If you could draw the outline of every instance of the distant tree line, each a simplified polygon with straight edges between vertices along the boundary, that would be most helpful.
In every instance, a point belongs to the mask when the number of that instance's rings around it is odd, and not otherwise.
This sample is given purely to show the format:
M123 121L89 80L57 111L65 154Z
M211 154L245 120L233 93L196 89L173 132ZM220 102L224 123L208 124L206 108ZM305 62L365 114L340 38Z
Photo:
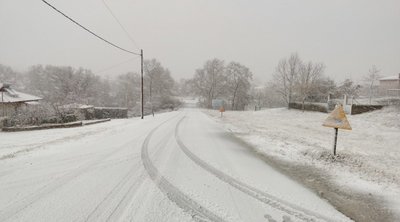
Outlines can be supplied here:
M125 107L134 112L138 113L140 109L141 85L140 75L134 72L130 72L118 75L116 78L106 78L98 76L88 69L68 67L69 66L38 65L32 66L25 72L16 72L10 67L0 64L0 83L10 83L15 88L20 90L43 98L42 103L53 111L58 115L62 116L61 108L66 105L71 104L76 104L111 107ZM176 92L174 88L176 84L174 79L170 76L170 71L162 66L160 62L154 59L144 61L144 100L146 104L145 111L149 113L163 109L173 109L179 106L179 101L176 97Z
M319 62L305 61L302 60L297 53L293 53L287 58L281 59L276 67L272 81L269 82L267 88L272 89L276 96L280 98L281 104L288 106L292 102L300 102L304 105L305 102L327 102L329 94L333 98L343 98L344 94L351 98L358 98L363 89L370 88L370 99L374 83L380 78L378 74L379 71L375 67L371 68L365 78L367 85L363 87L362 85L354 83L351 79L345 79L341 84L337 85L334 80L324 75L325 65Z
M346 79L342 83L338 84L332 79L324 75L325 65L320 62L305 61L299 57L298 53L293 53L288 58L284 58L279 61L277 65L270 81L263 85L253 82L252 73L249 68L237 62L233 62L225 63L225 61L216 58L206 61L203 66L195 70L194 76L189 79L181 79L178 85L178 94L195 97L199 97L202 106L208 108L212 108L212 101L216 99L223 99L226 104L224 108L234 110L255 109L263 107L281 107L285 106L289 107L289 103L294 102L298 102L303 104L307 102L315 102L326 103L329 96L334 99L343 98L344 94L351 98L356 98L363 92L362 89L369 89L371 95L373 90L373 86L379 78L378 71L375 66L370 70L364 79L367 84L364 86L355 83L350 79Z
M250 94L252 74L249 68L237 62L230 62L227 64L222 60L216 58L206 61L203 66L203 67L196 69L193 78L186 80L181 80L181 86L182 94L191 94L199 97L203 106L208 108L212 108L212 101L215 99L221 99L227 102L225 109L238 110L243 110L250 101Z
M288 106L292 102L299 102L303 104L307 102L326 102L329 94L332 98L341 98L345 95L356 98L362 93L368 95L370 103L372 98L376 93L376 84L380 77L379 71L374 65L364 77L364 86L355 83L349 78L338 84L330 78L324 75L325 65L320 62L304 61L297 53L293 53L289 57L281 59L278 63L272 76L272 80L263 85L253 82L253 75L249 68L238 62L232 61L227 63L223 60L216 58L205 61L202 67L196 69L192 78L182 79L177 83L171 76L169 69L164 67L158 60L152 59L144 61L144 90L145 112L150 113L162 109L173 109L180 105L177 96L185 96L198 97L203 107L211 108L213 100L218 99L225 101L225 109L238 110L244 110L245 108L276 107ZM112 78L103 78L86 69L61 66L43 65L31 66L27 72L16 72L12 68L0 64L0 82L7 82L13 84L16 88L43 98L45 103L57 113L61 113L59 108L67 104L84 104L97 106L120 107L125 107L135 113L139 113L140 107L140 75L135 72L124 73Z

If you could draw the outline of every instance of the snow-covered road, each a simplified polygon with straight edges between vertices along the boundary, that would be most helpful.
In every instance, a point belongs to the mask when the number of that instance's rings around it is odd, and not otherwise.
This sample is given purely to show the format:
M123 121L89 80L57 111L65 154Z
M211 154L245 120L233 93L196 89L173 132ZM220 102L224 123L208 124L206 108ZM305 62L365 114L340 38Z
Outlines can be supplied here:
M224 130L220 125L198 110L188 108L180 111L161 114L143 119L114 120L110 122L73 129L56 129L31 132L9 133L0 133L0 202L0 221L246 221L348 221L349 219L336 210L324 200L266 164L243 143Z

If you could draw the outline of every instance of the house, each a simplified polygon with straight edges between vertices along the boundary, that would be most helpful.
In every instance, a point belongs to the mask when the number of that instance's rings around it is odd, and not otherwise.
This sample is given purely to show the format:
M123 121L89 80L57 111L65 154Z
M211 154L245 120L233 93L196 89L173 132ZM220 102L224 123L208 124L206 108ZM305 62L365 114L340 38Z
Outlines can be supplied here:
M36 103L43 98L19 92L13 89L10 85L11 84L6 84L0 83L0 117L10 116L17 112L20 109L26 108L29 104Z
M379 79L379 87L380 93L381 95L394 96L400 96L400 73L397 75L386 77Z

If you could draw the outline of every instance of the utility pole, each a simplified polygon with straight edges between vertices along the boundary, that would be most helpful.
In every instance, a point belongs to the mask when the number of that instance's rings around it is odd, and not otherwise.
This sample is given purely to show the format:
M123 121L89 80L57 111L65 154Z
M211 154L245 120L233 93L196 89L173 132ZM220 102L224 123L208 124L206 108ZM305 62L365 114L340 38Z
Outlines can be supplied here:
M143 76L143 62L144 64L143 57L143 49L141 49L141 54L140 52L141 60L141 119L144 119L144 93Z

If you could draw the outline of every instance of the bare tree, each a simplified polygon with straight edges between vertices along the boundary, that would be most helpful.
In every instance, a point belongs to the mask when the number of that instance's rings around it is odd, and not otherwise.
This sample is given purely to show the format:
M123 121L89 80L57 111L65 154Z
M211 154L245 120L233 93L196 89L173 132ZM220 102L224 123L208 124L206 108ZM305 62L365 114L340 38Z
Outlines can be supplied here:
M159 109L164 105L162 101L170 101L169 97L173 96L173 88L175 84L174 80L171 76L170 71L162 66L160 62L155 59L149 60L144 60L144 68L145 76L147 84L145 85L147 93L148 102L151 107L151 111L154 115L154 109Z
M250 92L253 101L255 106L255 110L259 109L262 107L274 108L275 107L282 107L286 105L281 99L279 94L274 89L271 85L271 83L267 83L266 85L262 86L253 86Z
M206 107L211 108L212 106L212 100L218 97L223 95L224 91L224 86L226 79L224 69L225 69L223 60L216 59L212 59L207 61L201 69L197 69L193 80L193 84L198 95L205 99Z
M180 79L179 83L177 83L177 95L185 97L186 96L192 96L192 97L196 95L196 92L192 89L194 89L194 80L192 79Z
M66 105L75 103L78 104L85 104L96 105L100 104L101 99L99 97L101 89L102 90L100 78L96 76L89 70L81 68L75 69L71 67L53 66L48 65L44 67L39 65L30 68L25 78L27 82L26 85L27 90L34 94L42 97L54 110L63 122L67 113L62 109Z
M302 62L297 53L292 53L288 60L285 58L281 60L276 68L275 73L273 77L273 86L277 92L281 95L283 99L287 104L290 109L289 105L293 100L293 98L295 83L299 75L302 64Z
M231 103L231 109L233 110L244 109L244 106L248 104L249 98L249 91L251 86L250 82L252 78L252 74L248 68L236 62L231 62L226 66L227 90Z
M308 99L313 102L328 102L328 96L330 95L334 97L337 97L337 87L335 81L326 76L322 76L316 80L315 87L312 87L311 91L309 94Z
M346 95L350 98L357 98L360 90L361 86L357 84L356 86L352 80L348 79L344 79L346 80L338 87L338 93L342 95L340 96Z
M368 84L369 94L369 104L371 104L373 95L374 88L374 84L381 78L380 71L374 64L369 70L367 74L364 78L364 81Z
M140 98L140 78L139 74L130 72L122 75L119 75L117 78L114 90L115 92L115 101L116 99L118 105L122 107L131 108L133 108L139 100Z
M302 108L304 111L304 104L307 98L310 97L314 89L318 87L318 81L322 76L325 67L324 64L320 63L315 63L309 62L305 64L301 64L300 71L298 76L296 80L296 87L299 95L300 95L302 103Z
M0 64L0 83L9 83L15 85L17 77L17 74L11 67Z

